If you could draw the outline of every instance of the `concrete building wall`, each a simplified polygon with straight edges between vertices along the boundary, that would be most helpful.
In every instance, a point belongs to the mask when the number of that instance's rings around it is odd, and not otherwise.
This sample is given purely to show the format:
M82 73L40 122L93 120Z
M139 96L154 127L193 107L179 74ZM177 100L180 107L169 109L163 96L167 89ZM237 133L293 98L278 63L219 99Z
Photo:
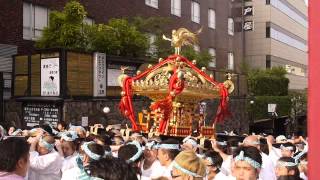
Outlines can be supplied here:
M252 5L254 9L254 15L252 16L245 17L245 20L254 20L254 31L250 31L245 33L246 40L245 47L246 51L245 58L248 64L249 64L254 68L260 68L264 69L267 68L267 55L270 61L270 67L279 66L295 68L298 68L299 71L303 71L305 73L294 74L295 71L288 71L288 77L290 81L289 88L292 89L303 89L307 87L307 69L308 61L307 63L308 53L307 43L308 37L308 28L300 22L282 11L277 7L271 4L268 4L267 5L265 0L253 1L246 2L246 5ZM307 15L307 8L303 0L278 0L305 19ZM294 44L286 43L272 36L270 36L271 32L268 27L275 29L289 38L291 38L295 41L297 41L306 47L305 51L297 48L292 46Z
M289 17L285 14L277 9L273 7L271 7L270 11L271 9L270 16L271 14L270 21L273 23L279 25L284 28L288 30L292 33L304 39L305 40L307 40L307 35L308 33L307 28L297 23L296 21Z
M273 39L271 39L271 55L283 58L293 62L298 63L303 65L307 65L308 62L306 61L307 59L307 53L290 46L287 45L283 43Z

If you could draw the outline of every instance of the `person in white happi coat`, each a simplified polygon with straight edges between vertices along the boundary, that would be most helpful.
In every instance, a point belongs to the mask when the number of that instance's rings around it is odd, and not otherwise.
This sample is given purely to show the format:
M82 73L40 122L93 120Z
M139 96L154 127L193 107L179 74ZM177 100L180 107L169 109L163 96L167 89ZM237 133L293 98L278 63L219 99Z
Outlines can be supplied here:
M229 178L227 179L247 180L255 180L259 179L259 173L261 173L262 161L262 157L260 152L256 147L250 146L242 146L238 148L233 156L232 169L232 174L235 178Z
M187 150L181 152L177 155L172 163L172 169L171 173L172 179L187 180L203 180L206 174L206 167L204 162L201 158L196 155L194 151Z
M141 179L141 167L143 156L143 151L142 146L141 146L139 141L135 140L131 142L130 142L123 146L121 146L118 152L118 157L123 160L125 160L127 164L129 164L136 174L138 179Z
M144 151L144 159L141 164L141 180L146 180L151 179L151 175L152 173L157 171L161 171L163 168L157 158L158 150L154 147L156 147L157 143L156 141L149 141L146 145Z
M190 136L187 136L187 137L183 139L183 144L181 146L181 150L190 150L196 152L198 148L197 140L194 138Z
M259 180L276 180L275 169L275 167L272 161L269 157L269 156L264 153L260 151L260 142L259 137L255 135L251 135L251 136L246 137L243 142L243 146L251 146L255 147L259 150L262 157L262 162L261 169L259 175Z
M66 170L73 168L77 166L76 158L78 157L78 153L76 150L77 148L76 141L78 137L77 134L78 133L74 131L68 132L70 131L63 133L61 137L62 150L64 159L61 171L62 171L63 174Z
M223 173L220 171L223 160L219 153L211 150L206 152L204 158L206 166L206 175L205 179L208 180L223 180L227 179L227 176Z
M55 140L52 136L48 135L44 136L39 135L36 137L28 139L31 144L30 149L30 167L28 173L28 179L31 180L60 180L61 178L61 169L63 161L63 157L57 152L54 149Z
M163 168L161 170L152 172L151 177L151 179L155 179L161 177L165 177L169 179L173 179L171 177L171 173L173 166L173 161L180 151L180 147L179 142L175 139L168 139L166 140L161 142L157 147L158 151L158 155L157 156L159 161Z
M78 165L74 167L65 171L62 176L61 180L77 180L90 179L90 177L85 170L86 167L90 165L91 162L97 161L101 159L105 156L105 152L103 146L100 145L92 141L90 142L86 142L82 144L80 149L79 154L76 159L77 164Z

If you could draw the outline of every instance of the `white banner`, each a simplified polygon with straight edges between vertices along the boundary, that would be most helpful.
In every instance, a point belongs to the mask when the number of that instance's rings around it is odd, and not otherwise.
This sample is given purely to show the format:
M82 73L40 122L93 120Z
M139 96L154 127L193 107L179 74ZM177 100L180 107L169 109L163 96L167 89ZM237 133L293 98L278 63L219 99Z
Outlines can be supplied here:
M268 112L271 113L275 113L276 111L277 104L268 104Z
M94 82L94 89L93 87L94 92L93 96L98 97L106 96L106 54L104 53L94 53L94 66L93 64L94 72L93 80Z
M59 96L60 94L60 81L59 62L59 58L50 58L46 59L41 59L41 96Z
M108 86L120 86L120 84L118 82L118 78L122 73L122 71L118 69L108 69Z

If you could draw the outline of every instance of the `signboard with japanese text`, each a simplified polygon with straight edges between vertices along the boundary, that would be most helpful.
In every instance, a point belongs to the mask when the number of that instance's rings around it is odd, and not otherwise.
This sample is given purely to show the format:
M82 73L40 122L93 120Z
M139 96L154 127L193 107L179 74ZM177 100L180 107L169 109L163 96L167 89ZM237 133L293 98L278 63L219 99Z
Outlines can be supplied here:
M41 96L59 96L60 94L60 81L59 62L59 58L50 58L46 59L41 59Z
M61 111L58 105L47 103L28 103L23 106L23 120L25 123L27 127L32 127L46 122L51 124L56 126L59 121L61 116Z
M107 81L108 87L111 86L120 86L118 82L118 78L122 73L121 69L121 65L111 64L108 65L107 74ZM136 67L132 66L124 66L126 67L125 74L127 74L129 76L135 76L136 74Z
M96 97L101 97L106 96L106 58L106 54L104 53L94 53L94 57L93 62L94 63L93 68L94 73L93 80L94 84L93 85L94 89L93 87L94 94L92 94ZM117 79L117 77L113 77L116 79Z
M243 16L252 16L253 14L253 7L251 6L245 6L243 9Z
M254 27L254 22L252 21L245 21L243 25L243 30L246 31L253 31Z

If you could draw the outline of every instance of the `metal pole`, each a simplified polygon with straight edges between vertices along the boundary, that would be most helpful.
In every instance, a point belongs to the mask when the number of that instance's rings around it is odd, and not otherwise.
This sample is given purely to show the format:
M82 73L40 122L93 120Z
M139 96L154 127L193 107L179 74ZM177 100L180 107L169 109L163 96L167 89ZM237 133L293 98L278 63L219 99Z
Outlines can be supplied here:
M0 122L3 123L5 119L4 116L4 99L3 95L4 87L4 83L3 72L0 72L0 119L1 117Z

